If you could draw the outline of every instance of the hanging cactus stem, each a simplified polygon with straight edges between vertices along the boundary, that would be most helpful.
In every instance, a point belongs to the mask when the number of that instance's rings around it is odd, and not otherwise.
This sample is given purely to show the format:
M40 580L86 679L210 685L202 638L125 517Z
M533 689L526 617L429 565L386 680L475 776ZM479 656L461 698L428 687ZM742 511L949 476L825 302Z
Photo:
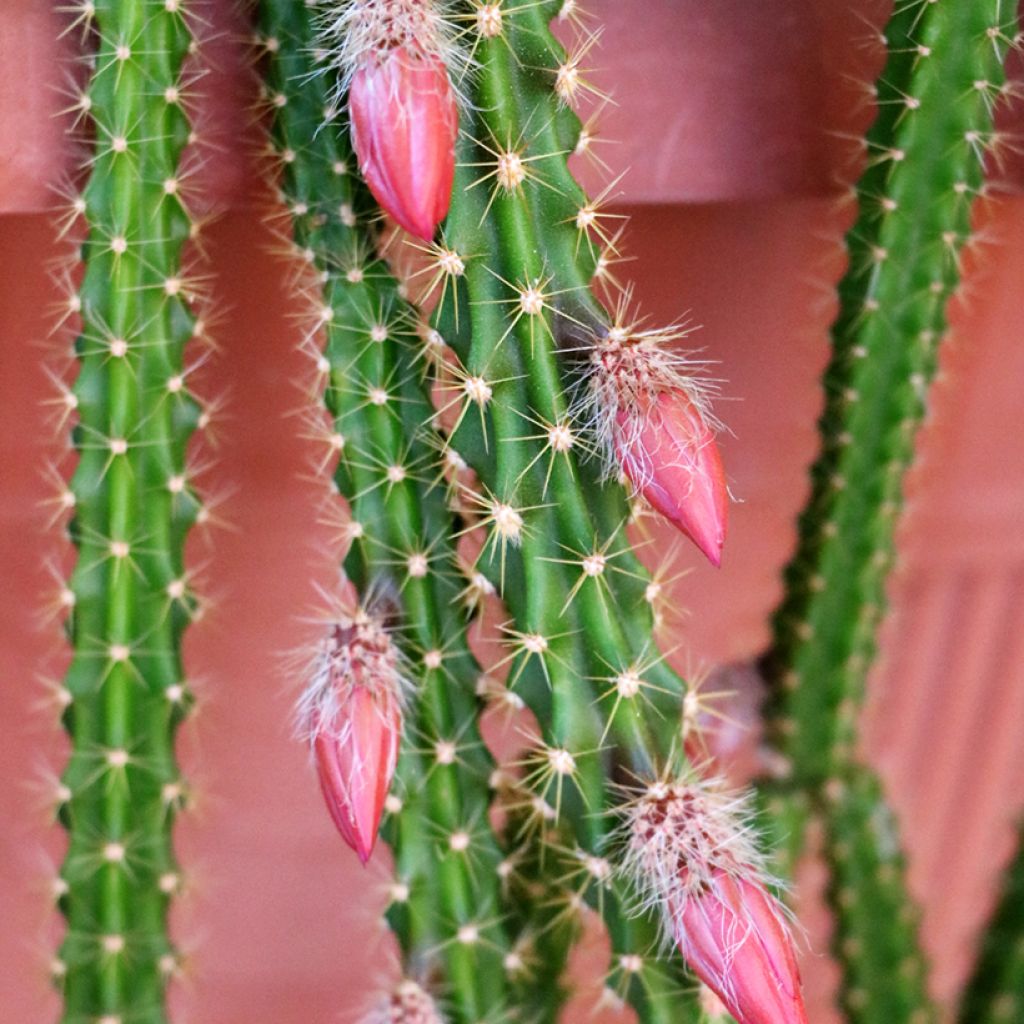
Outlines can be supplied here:
M68 588L74 599L68 628L74 656L65 682L69 701L64 718L72 739L61 818L69 833L60 904L69 925L59 959L65 1021L165 1022L163 992L178 963L166 932L167 908L180 880L171 849L170 826L188 791L173 762L173 731L187 705L180 654L181 634L198 605L184 567L183 542L199 506L189 487L185 448L199 411L185 384L184 348L194 325L184 300L182 250L190 230L189 217L168 182L176 182L189 128L182 106L182 67L192 40L183 14L173 5L156 6L139 0L96 0L86 17L98 47L83 100L96 127L89 179L77 208L87 225L80 296L81 335L75 348L80 371L73 387L78 418L73 437L79 459L70 488L76 499L70 532L79 554Z

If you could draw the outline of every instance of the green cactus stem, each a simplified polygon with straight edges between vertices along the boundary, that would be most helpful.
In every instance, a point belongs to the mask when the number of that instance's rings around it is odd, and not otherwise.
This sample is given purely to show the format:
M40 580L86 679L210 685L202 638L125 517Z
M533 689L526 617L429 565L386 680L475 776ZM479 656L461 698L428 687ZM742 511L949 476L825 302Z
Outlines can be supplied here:
M183 105L182 66L192 40L181 4L156 5L140 0L97 0L90 18L97 44L84 106L96 127L90 175L80 206L89 230L81 252L85 270L80 291L81 333L76 348L80 371L73 389L79 417L73 438L80 459L71 484L76 506L70 532L79 554L69 587L75 598L68 626L74 657L67 676L65 722L72 740L61 818L69 833L60 904L69 925L58 964L68 1024L89 1022L164 1023L164 989L178 962L166 932L167 908L179 881L170 841L170 827L186 792L173 760L173 731L188 703L180 657L180 635L197 607L182 561L184 536L199 508L189 483L184 450L199 409L187 391L183 350L193 331L181 258L191 223L177 193L178 166L189 132Z
M313 38L308 11L301 4L264 0L260 7L264 49L271 54L269 79L284 197L292 213L296 242L319 274L314 293L308 295L312 309L309 347L323 325L328 341L320 360L333 427L326 438L328 453L340 452L335 481L352 514L345 572L363 594L375 591L397 601L402 611L398 637L419 688L399 770L401 807L392 813L386 834L395 852L397 877L389 920L403 948L408 971L430 970L458 1021L496 1020L510 1005L506 972L514 963L501 904L501 852L488 823L492 761L479 736L477 684L482 672L466 644L469 615L461 598L452 520L438 476L436 450L428 442L433 411L422 367L413 367L417 320L384 263L375 256L373 237L366 226L367 198L354 178L355 163L344 132L333 123L326 81L310 57Z
M983 159L993 143L993 108L1002 91L1003 61L1016 29L1010 12L997 0L967 5L916 2L898 4L884 34L889 58L876 87L878 115L867 136L865 170L857 186L858 218L847 236L850 266L839 287L840 312L832 331L833 351L825 376L825 407L819 425L823 448L811 471L812 495L800 520L798 549L785 573L786 595L774 619L775 640L764 664L774 693L767 709L769 724L791 772L788 784L821 804L834 876L829 898L836 918L835 954L843 969L842 1000L849 1019L858 1023L932 1020L916 933L916 914L906 893L897 833L877 780L855 762L854 748L866 674L875 655L903 483L936 364L937 347L946 330L946 306L959 281L959 253L970 237L971 202L983 187Z
M885 605L885 582L894 557L893 541L905 470L913 456L916 430L927 408L927 388L934 374L938 346L946 331L946 306L959 281L960 252L971 236L971 201L982 191L985 156L993 142L993 110L1004 82L1003 62L1016 30L1012 13L1002 0L964 4L915 2L899 4L884 33L890 56L877 85L878 115L866 138L867 167L856 189L860 215L846 237L851 264L839 287L841 307L832 332L833 353L824 378L825 406L819 425L823 447L811 471L812 493L800 520L798 548L785 573L786 596L774 619L775 639L765 663L777 692L768 712L797 779L815 787L850 760L866 673L875 653L877 628Z
M1024 1019L1024 845L1019 845L1016 855L1005 873L998 905L983 939L977 964L963 994L957 1019L964 1024L1008 1024Z
M603 873L609 821L598 813L617 804L606 782L619 766L648 778L679 747L683 685L654 651L650 580L624 539L628 508L620 487L600 481L600 468L581 458L585 430L571 419L565 384L575 362L559 354L560 340L571 350L606 328L610 319L589 290L601 249L581 211L593 208L567 170L566 157L578 145L579 121L560 101L556 87L567 57L546 26L559 5L541 2L505 12L498 32L493 25L474 42L473 112L464 112L453 203L441 242L431 249L442 298L435 326L458 357L442 401L459 415L450 445L475 470L482 487L468 494L489 534L476 567L490 576L513 620L508 644L511 681L542 725L543 741L527 764L527 778L567 825L580 893L602 912L614 945L609 987L630 1000L644 1021L698 1019L696 1000L682 992L675 958L659 960L652 922L628 915L629 897L620 882L578 871L581 863ZM548 853L546 871L559 871L558 853Z
M840 988L840 1003L850 1024L903 1021L924 1024L938 1019L927 992L927 966L918 946L919 914L906 892L905 871L897 822L885 802L877 779L866 769L853 769L841 780L836 780L826 788L826 806L822 816L825 834L823 855L831 870L827 896L834 918L832 950L843 970Z

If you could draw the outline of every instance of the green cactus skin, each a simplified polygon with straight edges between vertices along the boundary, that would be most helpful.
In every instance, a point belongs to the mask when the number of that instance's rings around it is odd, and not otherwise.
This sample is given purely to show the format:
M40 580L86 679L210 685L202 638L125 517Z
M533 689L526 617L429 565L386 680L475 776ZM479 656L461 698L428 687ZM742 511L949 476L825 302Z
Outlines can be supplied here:
M890 57L877 86L879 114L866 139L868 166L857 187L859 217L846 237L851 265L840 286L841 310L832 331L833 354L824 379L826 403L819 425L823 448L811 471L812 494L800 521L798 549L785 573L786 596L774 619L775 641L766 663L779 691L770 711L800 783L815 787L850 760L866 672L875 654L875 635L882 614L904 472L913 455L914 435L926 408L927 387L935 371L937 347L946 329L946 305L959 280L959 252L970 237L971 200L982 190L984 156L992 140L992 110L1004 81L1003 62L1016 30L1010 6L1002 0L962 3L900 3L885 31Z
M386 834L394 849L401 898L392 904L388 918L402 946L408 971L444 969L435 980L459 1022L497 1020L508 1008L505 956L511 952L501 909L500 850L488 825L492 761L478 734L476 686L481 670L466 645L467 613L461 609L452 519L427 435L433 412L422 367L412 367L417 321L385 264L373 256L373 237L365 224L367 200L354 177L355 162L344 133L333 123L322 126L329 103L327 83L310 56L313 40L309 14L302 4L265 0L261 5L263 45L271 54L270 82L286 201L292 213L296 239L318 271L322 285L311 298L316 310L331 311L315 319L309 343L326 322L326 399L337 437L344 439L335 479L358 527L345 562L345 572L363 594L388 584L403 608L403 624L397 633L419 688L398 774L404 786L402 811L392 816ZM373 339L373 328L387 325L386 337ZM368 392L378 386L384 398L375 404Z
M191 40L182 4L155 4L141 0L97 0L92 21L98 43L88 90L88 109L97 129L90 178L83 196L88 235L81 252L86 271L80 288L82 332L76 347L80 370L74 389L79 418L73 439L80 458L71 486L77 504L70 532L79 554L69 587L76 600L68 625L74 656L68 673L65 720L74 747L63 779L68 796L60 816L70 835L59 903L69 926L57 966L68 1024L164 1021L164 989L178 962L166 934L167 905L179 882L170 842L170 827L186 792L173 761L173 731L188 705L180 658L180 636L196 608L184 571L183 541L199 507L188 482L184 450L199 410L185 383L183 349L193 333L180 261L191 224L173 185L188 132L180 74Z
M992 140L992 109L1001 91L1003 61L1015 31L1010 10L998 0L971 3L899 3L884 33L890 57L877 85L878 116L867 137L867 167L856 189L860 215L846 238L851 264L840 286L840 312L833 329L833 354L824 378L825 408L819 423L822 450L811 472L812 494L799 523L799 547L785 574L786 596L774 619L775 641L764 663L774 691L766 714L793 775L788 784L821 804L834 876L829 898L836 920L834 952L843 969L842 1000L850 1021L861 1023L932 1020L916 936L916 914L906 893L897 836L878 781L853 760L865 676L875 653L903 481L936 363L937 345L946 329L945 308L959 278L958 253L969 238L971 200L982 188L984 155Z
M659 963L653 923L624 912L630 900L621 883L587 879L579 864L601 865L611 820L599 814L617 803L606 783L615 763L646 777L678 747L683 683L651 652L653 625L647 597L648 578L622 538L628 512L621 488L600 482L596 467L577 458L579 448L555 453L538 424L565 422L568 405L562 383L568 369L557 351L556 338L600 329L609 319L589 291L597 256L574 225L587 201L566 168L565 156L576 147L580 122L556 101L553 85L566 57L546 26L560 5L543 2L505 11L502 36L475 41L474 112L464 114L453 202L442 245L459 255L465 272L451 276L435 325L462 362L457 372L465 383L485 381L490 393L484 402L464 401L451 444L477 473L483 487L477 498L490 538L476 566L491 576L522 640L510 643L511 680L542 726L544 747L529 764L535 791L557 806L560 822L566 822L585 899L601 909L613 943L613 965L607 986L628 999L644 1021L698 1020L700 1011L692 994L682 991L677 957ZM529 172L519 189L502 189L495 179L498 156L507 146L521 153ZM622 699L615 715L615 677L636 664L651 687L646 698ZM545 297L543 312L517 314L521 290L536 284ZM582 559L602 550L609 555L603 573L587 574ZM548 852L545 872L556 875L565 859ZM556 767L563 751L573 756L569 770ZM605 746L609 737L619 746L615 758Z
M1003 879L1002 890L995 912L983 939L978 961L960 1002L958 1020L964 1024L1011 1024L1024 1018L1024 844L1021 844ZM1019 837L1024 833L1022 829L1017 831Z
M918 947L919 914L907 895L898 826L885 801L876 777L865 769L856 769L827 787L826 804L822 818L825 828L823 856L832 871L827 897L834 915L833 953L843 968L840 1001L849 1024L904 1021L910 1024L927 1024L938 1019L927 994L927 965Z

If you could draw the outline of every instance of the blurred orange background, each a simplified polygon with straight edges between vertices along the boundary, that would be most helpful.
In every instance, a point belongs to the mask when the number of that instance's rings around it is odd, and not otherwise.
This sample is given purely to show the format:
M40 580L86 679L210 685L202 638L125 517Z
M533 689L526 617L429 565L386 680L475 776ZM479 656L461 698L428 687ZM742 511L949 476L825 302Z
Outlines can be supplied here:
M384 869L362 870L331 829L300 745L290 739L290 694L280 671L281 656L309 634L301 619L335 568L324 552L332 538L316 514L325 486L308 478L312 444L294 428L301 360L283 263L261 218L270 201L254 170L253 82L241 62L244 25L232 0L199 3L218 32L198 126L207 146L194 184L212 215L202 247L216 302L218 354L200 371L198 390L225 398L204 483L225 526L190 544L190 564L203 570L215 605L186 639L186 667L202 698L200 712L180 736L179 753L198 805L176 828L176 848L191 880L174 913L174 934L191 955L189 969L173 990L174 1019L182 1024L326 1024L353 1008L377 965L367 959L377 928ZM842 197L857 165L850 141L872 116L862 82L878 70L878 45L865 44L891 5L877 0L590 0L588 6L605 29L593 79L618 101L606 111L604 160L625 176L620 203L631 216L628 271L648 312L665 320L689 311L703 326L699 340L728 382L723 451L737 503L724 568L716 573L691 554L675 598L691 611L678 637L690 666L749 658L763 647L815 446L815 421L849 207ZM1024 419L1020 397L1024 371L1024 174L1016 157L994 171L1001 186L981 208L917 466L912 472L881 662L871 682L863 751L881 771L907 834L913 889L923 904L935 993L948 1003L965 975L1024 796ZM58 291L50 278L58 255L52 190L74 166L61 118L71 42L58 42L59 18L41 0L5 0L0 13L0 410L0 777L0 1018L25 1024L54 1021L59 1008L46 974L61 928L47 895L63 842L45 811L47 782L58 773L67 748L46 701L45 679L57 677L66 659L60 627L46 612L71 549L59 530L49 528L52 468L68 466L66 440L54 430L47 369L67 362L46 337ZM830 1021L825 937L815 925L806 964L815 1024ZM801 904L813 904L816 874L808 871ZM594 168L582 168L592 186L602 187Z

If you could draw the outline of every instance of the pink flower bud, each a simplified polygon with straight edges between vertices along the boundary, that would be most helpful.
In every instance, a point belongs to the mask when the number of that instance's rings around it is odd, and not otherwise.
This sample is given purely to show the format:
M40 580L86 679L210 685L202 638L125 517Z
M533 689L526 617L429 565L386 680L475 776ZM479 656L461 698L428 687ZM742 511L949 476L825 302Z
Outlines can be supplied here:
M672 914L673 933L678 947L693 971L720 999L739 1024L806 1024L807 1019L800 989L800 976L793 946L774 899L759 885L719 868L714 870L706 890L685 900Z
M706 366L675 346L688 332L684 323L649 329L630 316L631 290L623 292L612 326L594 333L585 390L576 394L573 408L579 418L590 422L604 458L607 476L623 474L648 503L690 537L713 564L719 566L726 530L728 494L721 459L715 442L709 396L717 389L714 381L698 375Z
M807 1024L794 948L782 907L768 891L767 880L747 837L749 830L736 812L745 808L742 800L728 794L719 782L685 778L673 783L655 782L627 807L625 868L632 874L647 906L661 908L666 930L695 974L714 993L739 1024Z
M652 506L685 533L715 566L720 566L726 531L728 497L723 466L714 436L695 404L684 390L661 391L654 397L641 396L631 408L619 408L615 441L623 471L633 485Z
M349 97L352 139L362 175L379 204L403 229L430 242L437 226L447 214L453 185L458 114L456 100L444 62L437 56L425 54L412 43L372 52L353 74Z
M341 835L365 865L374 848L384 804L396 768L402 728L402 684L398 652L387 632L378 621L361 611L352 619L334 624L317 658L315 677L299 705L303 728L311 743L321 787L330 815Z

